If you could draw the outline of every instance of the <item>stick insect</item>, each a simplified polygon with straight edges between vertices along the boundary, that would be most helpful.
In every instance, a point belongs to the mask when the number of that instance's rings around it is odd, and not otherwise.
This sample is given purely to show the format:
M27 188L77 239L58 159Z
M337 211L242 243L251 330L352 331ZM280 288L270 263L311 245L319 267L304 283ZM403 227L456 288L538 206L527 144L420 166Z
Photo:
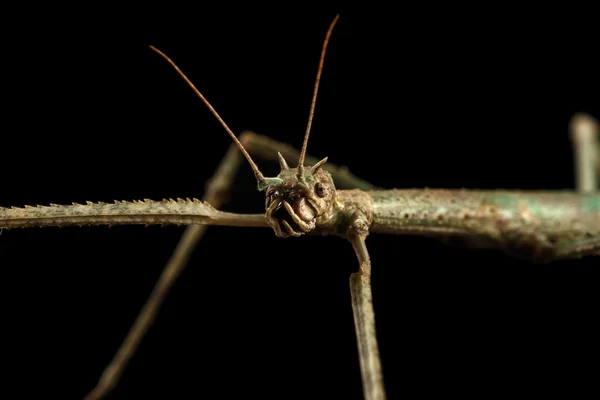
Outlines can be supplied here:
M11 232L13 232L12 230Z

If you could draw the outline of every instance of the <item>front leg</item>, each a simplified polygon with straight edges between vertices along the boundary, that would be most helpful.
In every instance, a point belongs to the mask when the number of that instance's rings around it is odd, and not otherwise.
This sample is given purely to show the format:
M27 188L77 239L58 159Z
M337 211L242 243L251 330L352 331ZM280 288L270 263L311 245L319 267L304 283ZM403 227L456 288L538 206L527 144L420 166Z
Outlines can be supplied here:
M371 264L365 241L367 233L356 231L351 233L349 237L359 261L359 272L351 274L350 281L352 304L359 353L361 373L365 400L384 400L386 396L384 386L375 325L375 317L372 299L371 280Z
M121 345L110 363L104 370L97 384L84 400L97 400L103 398L116 386L128 363L135 353L144 336L155 319L169 291L186 266L193 251L207 230L207 225L188 225L173 254L164 268L151 293ZM242 156L236 145L232 144L221 162L212 178L207 182L203 200L219 209L226 202L233 179L242 161Z
M95 388L86 396L84 400L97 400L102 398L114 388L149 328L155 319L169 291L186 266L194 249L204 235L208 226L204 225L189 225L186 229L175 250L160 276L151 293L123 342L108 366L104 370ZM203 200L217 208L221 208L228 200L233 181L243 160L242 155L234 142L230 147L213 176L206 184ZM300 152L291 146L245 130L240 136L240 141L251 155L269 161L277 161L277 152L281 152L283 156L290 160L299 158ZM325 168L331 173L333 178L340 182L341 187L371 189L375 187L365 181L354 176L346 169L328 163ZM319 160L307 155L306 160L308 164L314 164Z

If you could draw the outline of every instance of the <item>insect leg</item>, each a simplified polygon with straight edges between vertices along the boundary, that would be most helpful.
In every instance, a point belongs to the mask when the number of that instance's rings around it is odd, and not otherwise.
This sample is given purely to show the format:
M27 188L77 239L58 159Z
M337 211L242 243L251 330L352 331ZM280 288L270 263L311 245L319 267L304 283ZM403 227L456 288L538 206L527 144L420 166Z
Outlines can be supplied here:
M168 292L185 267L194 249L203 236L208 226L204 225L190 225L186 229L151 293L123 342L111 362L104 370L95 388L86 396L85 400L96 400L102 398L115 387L129 361L134 354L145 334L154 320ZM212 177L206 184L203 200L215 207L219 208L228 201L229 191L243 158L241 153L236 145L232 144ZM252 132L247 131L240 134L240 141L250 154L269 161L276 161L278 151L290 160L299 157L300 151L289 145ZM352 175L347 169L327 163L326 167L334 179L340 182L340 187L347 187L369 189L375 187L367 182ZM305 161L310 165L317 163L317 158L307 155Z
M186 229L151 293L123 342L108 366L104 370L95 388L86 396L84 400L96 400L102 398L115 387L129 361L134 354L145 334L154 320L168 292L185 267L194 249L203 236L208 226L204 225L190 225ZM206 184L203 200L215 207L219 208L227 201L228 193L240 164L243 160L242 155L236 145L232 144L221 162L212 178ZM247 138L241 137L242 143L246 146L244 142Z
M586 114L576 114L572 119L570 123L571 139L573 143L574 150L576 187L578 192L593 192L597 191L600 184L600 138L598 121Z
M371 265L365 241L366 235L356 234L351 237L351 241L360 263L360 272L351 274L350 283L353 313L355 322L355 327L358 345L363 389L365 400L384 400L386 396L384 388L381 366L375 327L375 318L372 300L371 279Z

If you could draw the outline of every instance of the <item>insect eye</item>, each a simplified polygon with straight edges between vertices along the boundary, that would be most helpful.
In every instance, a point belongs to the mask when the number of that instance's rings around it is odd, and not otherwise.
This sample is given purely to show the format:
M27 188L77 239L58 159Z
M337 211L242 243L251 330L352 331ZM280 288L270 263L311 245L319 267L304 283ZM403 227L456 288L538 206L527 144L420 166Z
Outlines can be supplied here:
M325 197L328 191L328 188L319 182L315 184L315 190L316 194L320 197Z
M274 197L276 198L280 196L279 191L274 188L272 188L268 190L266 194L267 197Z

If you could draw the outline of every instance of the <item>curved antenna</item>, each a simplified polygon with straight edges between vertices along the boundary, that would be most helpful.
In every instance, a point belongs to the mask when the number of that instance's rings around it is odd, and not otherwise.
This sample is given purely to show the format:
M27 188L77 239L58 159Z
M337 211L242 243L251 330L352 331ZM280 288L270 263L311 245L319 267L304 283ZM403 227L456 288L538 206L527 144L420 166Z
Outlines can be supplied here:
M334 19L329 28L327 32L326 37L323 44L319 66L313 94L309 116L308 123L298 164L298 175L303 176L304 174L304 163L306 152L308 140L312 124L313 117L316 103L316 99L318 91L322 69L324 63L324 59L327 47L331 34L336 23L339 18L339 13Z
M179 74L202 100L211 111L228 133L237 145L250 164L259 183L259 187L266 185L267 180L262 174L248 153L232 131L212 106L194 85L178 67L171 59L162 52L153 46L151 44L149 47L165 59Z

